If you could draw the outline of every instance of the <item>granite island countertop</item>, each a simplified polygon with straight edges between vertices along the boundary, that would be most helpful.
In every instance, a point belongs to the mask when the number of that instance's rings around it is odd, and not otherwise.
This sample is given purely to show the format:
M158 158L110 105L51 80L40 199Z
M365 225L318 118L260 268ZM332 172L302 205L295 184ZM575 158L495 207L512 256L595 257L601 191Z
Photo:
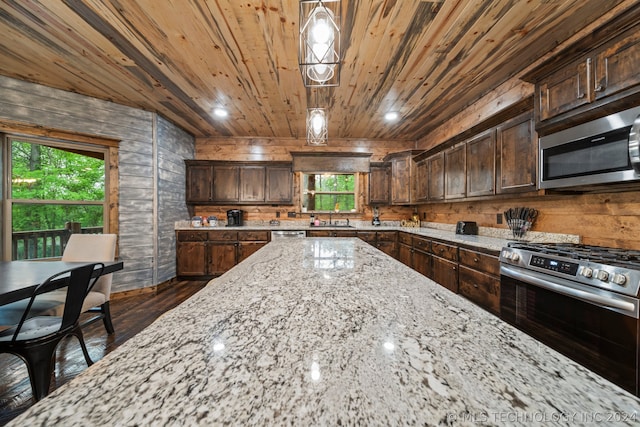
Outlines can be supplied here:
M536 424L571 425L590 424L611 419L622 425L638 424L640 400L381 252L358 239L310 238L273 241L219 278L213 279L206 287L14 420L11 425L379 425L529 425Z

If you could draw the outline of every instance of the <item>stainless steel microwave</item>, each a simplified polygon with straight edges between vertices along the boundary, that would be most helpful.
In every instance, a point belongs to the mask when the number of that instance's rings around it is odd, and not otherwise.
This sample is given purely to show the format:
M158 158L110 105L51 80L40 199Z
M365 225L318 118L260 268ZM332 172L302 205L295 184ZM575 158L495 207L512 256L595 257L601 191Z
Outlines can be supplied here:
M595 185L608 183L625 182L640 180L640 106L638 106L567 129L539 138L540 160L539 188L545 189Z

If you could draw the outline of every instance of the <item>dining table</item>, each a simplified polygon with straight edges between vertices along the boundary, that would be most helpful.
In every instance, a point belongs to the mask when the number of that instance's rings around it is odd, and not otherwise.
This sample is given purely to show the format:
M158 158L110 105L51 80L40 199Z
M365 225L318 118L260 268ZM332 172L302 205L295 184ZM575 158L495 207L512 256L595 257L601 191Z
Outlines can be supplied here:
M31 297L35 289L47 279L54 275L67 270L93 263L93 262L35 261L24 260L26 261L0 261L0 306ZM102 262L105 266L103 271L96 269L93 277L109 274L123 269L123 261ZM65 282L61 280L61 287Z

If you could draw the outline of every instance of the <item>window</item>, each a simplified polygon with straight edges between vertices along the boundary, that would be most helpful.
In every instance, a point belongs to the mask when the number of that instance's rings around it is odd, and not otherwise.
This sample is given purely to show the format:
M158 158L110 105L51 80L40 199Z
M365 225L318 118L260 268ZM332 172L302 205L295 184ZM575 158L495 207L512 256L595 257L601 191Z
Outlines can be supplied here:
M105 199L108 182L105 173L105 160L108 152L106 148L84 144L9 136L5 138L5 179L8 184L4 202L10 206L5 212L10 218L5 218L4 224L10 224L11 233L4 233L4 259L18 260L61 256L63 247L71 232L102 233L108 212Z
M303 173L301 179L302 196L301 199L302 208L311 211L327 211L357 212L357 200L356 196L357 182L357 174L309 174Z

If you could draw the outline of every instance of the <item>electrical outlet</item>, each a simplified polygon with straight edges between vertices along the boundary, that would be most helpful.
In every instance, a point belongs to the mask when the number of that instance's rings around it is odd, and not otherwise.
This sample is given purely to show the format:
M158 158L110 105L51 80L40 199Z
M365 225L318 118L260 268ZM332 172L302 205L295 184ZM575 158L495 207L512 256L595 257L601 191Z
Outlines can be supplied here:
M503 222L503 214L501 213L497 213L496 220L497 224L502 224Z
M423 220L426 220L426 212L423 212Z
M280 218L280 212L278 211L276 211L276 218Z
M288 212L288 217L291 218L295 218L296 216L296 212Z

